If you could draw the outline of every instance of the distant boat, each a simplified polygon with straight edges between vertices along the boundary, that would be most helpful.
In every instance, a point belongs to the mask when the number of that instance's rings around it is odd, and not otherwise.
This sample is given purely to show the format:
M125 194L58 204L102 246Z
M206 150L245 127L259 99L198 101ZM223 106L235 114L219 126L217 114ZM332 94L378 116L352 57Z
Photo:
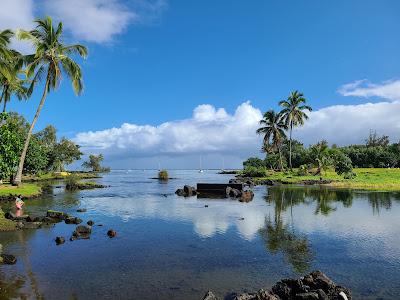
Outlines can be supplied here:
M202 158L200 155L200 168L198 172L201 173L205 172L204 171L202 168Z

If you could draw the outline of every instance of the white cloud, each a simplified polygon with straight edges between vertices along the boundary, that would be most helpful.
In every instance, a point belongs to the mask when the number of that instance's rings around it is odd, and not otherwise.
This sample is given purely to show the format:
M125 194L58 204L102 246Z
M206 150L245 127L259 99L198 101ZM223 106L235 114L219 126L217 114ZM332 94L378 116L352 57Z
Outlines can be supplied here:
M169 155L203 153L215 153L222 152L239 154L249 154L260 147L260 141L254 133L261 118L261 111L253 107L248 101L238 106L234 114L230 115L223 109L216 109L210 105L201 105L194 109L192 118L183 120L167 122L157 126L130 124L126 123L118 128L107 129L102 131L78 133L74 141L86 148L97 149L104 153L134 156L147 156L164 154Z
M196 155L214 154L227 155L243 159L248 156L260 154L261 137L257 136L255 132L259 125L258 123L262 116L260 110L252 106L248 101L237 107L233 114L228 114L223 108L217 109L210 105L201 105L195 108L191 118L182 120L167 122L158 126L140 125L125 123L121 127L92 132L81 132L74 138L87 152L102 152L109 158L118 160L132 158L154 157L164 155L175 157L184 156L191 156L190 159L195 161L191 167L195 167L199 164ZM313 111L309 115L309 119L304 126L296 129L294 133L294 138L302 141L306 146L317 142L322 139L341 145L363 143L371 129L376 130L379 134L388 134L392 141L400 140L400 101L388 102L370 103L355 105L340 105L332 106ZM214 162L213 167L220 167L221 155ZM229 168L231 161L226 161ZM151 166L155 165L154 161Z
M126 7L116 0L45 0L45 9L47 13L62 21L67 29L69 29L76 38L87 41L100 43L109 42L114 36L123 32L131 22L137 19L137 15Z
M385 81L380 84L373 84L366 80L360 80L352 83L346 84L340 87L338 90L339 93L344 96L352 96L368 98L369 97L376 97L392 101L400 100L400 80L393 80Z

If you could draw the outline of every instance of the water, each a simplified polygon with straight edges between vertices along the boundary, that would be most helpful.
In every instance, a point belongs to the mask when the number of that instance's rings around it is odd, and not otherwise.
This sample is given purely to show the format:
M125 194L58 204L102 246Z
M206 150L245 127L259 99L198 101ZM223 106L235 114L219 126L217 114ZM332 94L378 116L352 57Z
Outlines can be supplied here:
M110 188L69 193L55 183L49 195L28 202L25 211L29 213L43 213L49 209L61 210L81 217L84 221L91 220L103 227L94 226L91 240L67 241L64 245L56 246L53 239L60 235L69 238L75 226L61 223L52 228L0 234L3 252L15 254L19 260L15 266L0 266L0 298L97 299L200 299L209 288L221 297L229 293L268 288L283 277L296 277L315 269L321 269L337 282L352 289L355 299L398 299L400 292L400 193L361 192L313 187L256 187L254 201L245 204L234 200L217 200L176 197L174 191L185 184L194 185L198 182L227 182L232 175L217 175L215 171L173 171L171 175L177 178L165 184L148 178L155 176L156 171L115 171L98 180L102 184L111 185ZM115 239L109 239L105 233L112 227L119 234ZM87 208L87 213L76 213L77 208Z

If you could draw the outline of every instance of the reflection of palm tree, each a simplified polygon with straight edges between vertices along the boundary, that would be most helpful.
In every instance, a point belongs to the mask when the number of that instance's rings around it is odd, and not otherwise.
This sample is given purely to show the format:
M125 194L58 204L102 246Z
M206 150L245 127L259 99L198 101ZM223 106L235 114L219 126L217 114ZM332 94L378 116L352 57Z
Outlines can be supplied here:
M268 217L265 222L265 227L259 231L263 239L264 239L267 250L274 254L280 251L282 252L287 262L292 265L294 270L299 273L303 273L310 268L310 264L313 258L313 254L306 237L297 235L294 231L290 232L287 226L283 224L282 218L274 221L273 223Z
M392 202L391 195L387 193L371 193L369 194L368 195L368 201L370 204L373 210L373 215L378 214L379 216L381 208L383 208L387 210L391 209L392 205Z

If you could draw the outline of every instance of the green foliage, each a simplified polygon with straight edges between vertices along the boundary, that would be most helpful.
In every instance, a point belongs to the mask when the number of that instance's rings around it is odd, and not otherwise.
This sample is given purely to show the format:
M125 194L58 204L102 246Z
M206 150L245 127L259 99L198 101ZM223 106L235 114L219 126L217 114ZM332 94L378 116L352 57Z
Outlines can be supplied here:
M70 191L74 191L79 189L79 180L80 180L79 176L75 175L76 174L72 174L68 176L67 176L65 180L66 185L66 189Z
M336 157L335 162L335 172L339 175L352 173L353 168L352 165L351 159L346 155L343 154L338 157Z
M164 181L169 180L169 175L167 170L160 170L158 174L158 179Z
M105 159L104 158L102 154L96 155L91 154L89 157L88 161L86 161L81 165L84 167L90 169L94 172L109 172L110 170L110 168L101 166L101 162Z
M41 142L40 140L33 136L30 141L25 162L24 167L24 172L32 174L35 174L45 170L48 164L49 159L48 154L49 154L45 146Z
M69 140L63 137L60 142L55 144L51 150L49 157L49 162L48 169L55 171L64 171L64 167L66 164L70 164L75 161L80 159L83 153L79 150L80 146Z
M261 159L257 157L251 157L242 163L245 168L250 166L258 168L265 167L265 162Z
M276 170L280 168L280 155L276 153L268 153L264 161L265 166L273 170ZM284 159L283 162L283 166L286 167L286 159Z
M308 169L309 169L307 165L304 164L304 165L299 166L298 170L297 171L297 175L300 176L304 176L308 174Z
M266 168L264 167L259 168L251 166L247 166L243 171L243 175L247 177L265 177L267 173L266 170Z
M14 174L18 165L19 155L23 145L23 131L20 126L20 119L14 117L3 113L1 116L1 122L3 123L0 127L0 180L9 180Z

